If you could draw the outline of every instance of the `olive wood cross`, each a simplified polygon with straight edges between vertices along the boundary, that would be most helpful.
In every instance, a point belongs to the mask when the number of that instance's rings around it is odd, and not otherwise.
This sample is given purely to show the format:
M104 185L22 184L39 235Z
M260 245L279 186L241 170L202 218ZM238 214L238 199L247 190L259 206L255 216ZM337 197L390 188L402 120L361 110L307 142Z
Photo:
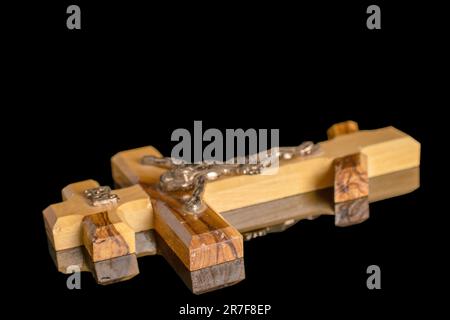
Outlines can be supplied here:
M170 192L160 187L160 179L167 169L145 163L145 157L161 158L161 154L151 146L120 152L112 157L112 174L118 189L111 190L91 180L70 184L62 190L63 201L49 206L43 211L50 252L59 271L67 273L70 266L76 265L83 271L91 271L99 284L108 284L129 279L139 273L137 257L162 254L191 290L197 294L217 289L237 283L245 278L243 241L272 232L283 231L301 219L311 219L324 214L335 216L335 225L342 227L361 223L369 218L369 203L414 191L419 185L420 144L410 136L392 127L363 131L359 131L356 122L349 121L332 126L327 132L329 140L319 143L320 154L282 161L276 175L245 175L231 176L206 183L202 191L203 209L195 214L187 211L184 205L185 193L181 191Z

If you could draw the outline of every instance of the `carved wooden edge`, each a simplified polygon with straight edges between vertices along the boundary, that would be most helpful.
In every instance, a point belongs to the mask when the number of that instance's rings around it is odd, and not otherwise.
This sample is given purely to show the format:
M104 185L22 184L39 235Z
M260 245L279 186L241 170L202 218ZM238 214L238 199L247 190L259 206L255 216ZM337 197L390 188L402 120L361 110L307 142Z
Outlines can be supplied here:
M82 234L83 242L89 254L94 262L115 258L130 254L130 249L127 243L123 237L110 221L106 211L84 217L82 221Z
M245 272L244 259L240 258L203 268L194 271L190 271L163 239L155 232L157 244L158 253L162 255L190 290L195 294L201 294L233 285L245 279Z
M198 214L187 213L183 209L183 204L176 199L167 195L153 186L144 186L144 190L149 194L153 206L155 222L155 229L160 236L167 242L167 244L184 264L188 270L193 271L230 261L243 257L243 239L241 234L231 225L217 213L206 206L205 210Z

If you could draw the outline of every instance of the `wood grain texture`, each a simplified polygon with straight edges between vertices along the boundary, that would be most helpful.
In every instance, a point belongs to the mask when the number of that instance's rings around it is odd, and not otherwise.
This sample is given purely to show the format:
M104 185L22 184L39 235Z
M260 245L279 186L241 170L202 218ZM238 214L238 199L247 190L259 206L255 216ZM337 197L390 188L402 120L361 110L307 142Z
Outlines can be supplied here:
M197 215L190 214L184 211L180 202L151 186L145 186L144 188L151 197L154 211L155 222L155 229L160 236L166 241L168 245L190 271L196 270L222 263L243 257L243 241L242 236L234 227L229 224L218 214L209 208Z
M208 183L205 192L204 198L212 210L219 213L288 197L334 186L334 159L357 153L361 153L367 156L369 178L375 177L416 167L420 165L420 144L411 137L393 127L387 127L382 129L370 130L363 130L339 136L320 143L322 153L318 156L306 159L299 159L280 162L280 167L276 175L262 175L230 177ZM127 186L140 181L144 183L158 181L162 169L142 165L139 160L145 155L161 155L152 146L122 152L112 158L114 177L121 186ZM299 143L309 137L299 137Z
M327 188L263 203L255 205L223 212L221 215L232 225L242 233L260 229L282 223L288 220L301 220L320 215L332 215L335 213L334 198L334 188ZM420 172L419 168L413 168L369 179L369 183L370 193L368 199L370 203L406 194L415 190L420 186Z
M341 227L346 227L352 225L358 224L363 222L369 218L369 204L368 197L364 197L348 201L335 204L335 225Z
M223 217L232 225L242 232L246 232L259 229L289 220L300 220L323 214L330 215L334 214L333 188L328 188L307 193L230 211L222 213ZM158 252L167 259L189 288L198 294L235 283L245 278L245 273L242 259L233 260L229 265L221 265L217 268L213 266L190 272L180 260L176 266L167 253ZM369 202L378 201L412 192L420 186L420 171L418 167L369 179L370 189ZM68 266L78 265L82 271L91 271L87 260L89 256L81 246L55 252L53 246L49 241L49 251L59 271L65 273ZM136 252L137 256L153 255L157 253L154 231L150 230L136 233ZM178 261L179 259L173 254Z
M332 215L334 213L333 198L333 188L325 189L258 204L221 213L224 219L241 232L246 232L281 223L287 220L296 219L294 220L304 219L310 216L322 214ZM369 198L369 202L379 201L411 192L417 189L420 184L420 168L413 168L369 179L370 193ZM136 253L140 255L155 254L156 249L151 235L145 236L151 231L144 231L136 233ZM59 265L63 266L73 264L78 264L77 262L63 263L71 256L70 251L60 250L58 256ZM50 243L53 252L55 252L53 244ZM140 246L147 249L137 249ZM63 267L57 267L62 272ZM80 251L80 246L78 246L76 250ZM51 241L51 235L47 238ZM74 255L80 257L79 253ZM147 239L147 242L141 241Z
M46 208L43 212L44 219L47 235L49 239L56 251L77 247L83 244L81 226L84 217L105 211L108 212L108 218L118 232L121 233L127 242L131 253L135 251L134 238L134 233L151 229L153 226L153 213L149 197L143 189L138 185L132 186L127 188L111 191L119 196L119 203L115 206L91 206L89 202L83 195L83 191L87 189L98 187L99 185L95 180L86 180L68 185L63 190L63 202L53 204Z
M98 282L106 284L127 279L138 273L136 256L155 253L151 237L142 236L147 245L136 248L137 233L154 228L164 241L169 253L178 260L188 278L189 286L199 293L234 283L244 277L242 237L230 223L235 218L240 229L248 231L260 226L286 221L288 216L307 217L322 214L336 214L336 225L348 225L363 221L368 217L368 202L405 191L393 184L375 183L381 190L377 195L372 187L373 181L418 167L420 162L420 144L411 137L392 127L367 131L355 131L349 124L345 129L333 130L333 139L320 143L322 153L315 157L282 162L277 175L231 177L209 183L206 188L205 200L209 207L202 215L196 216L185 213L179 204L159 193L155 193L146 188L158 181L163 169L140 165L140 159L145 155L159 155L158 151L150 147L121 152L112 158L113 173L116 183L121 186L135 185L133 187L112 191L119 195L120 200L117 206L105 208L90 206L82 195L83 190L99 186L95 181L90 180L70 185L63 190L63 202L49 206L44 212L46 231L55 254L56 264L63 266L69 262L68 254L72 254L76 264L92 270ZM364 179L360 179L353 184L348 182L338 185L339 194L335 208L333 188L336 174L336 165L341 159L359 153L367 158L366 172L371 191L368 197L360 185ZM118 233L122 247L113 241L109 246L97 240L115 238ZM354 176L343 174L347 167L343 161L338 168L342 175L341 182ZM95 256L95 245L104 246L105 255ZM226 222L217 212L222 212L231 221ZM154 214L148 194L153 198ZM81 257L77 248L85 252ZM141 182L147 190L142 190ZM252 216L244 216L250 212ZM93 220L89 216L98 217ZM128 251L123 250L128 245Z
M334 186L334 201L337 203L357 199L363 197L367 197L369 193L369 181L367 167L367 156L361 153L358 153L335 159L334 164L335 173Z
M193 271L190 271L163 239L156 233L155 237L157 241L158 251L172 267L190 290L195 294L200 294L233 285L245 279L245 274L244 259L240 258L219 264L214 265Z
M94 262L115 258L121 256L130 254L130 249L127 242L119 231L114 226L109 219L108 213L106 211L86 216L82 219L82 234L83 242L89 254ZM134 233L130 236L134 237Z
M344 227L361 223L369 218L369 202L368 198L369 192L369 182L367 166L367 156L361 153L357 153L335 159L334 164L335 175L334 188L335 216L335 226Z
M225 220L241 232L247 232L260 229L281 223L287 220L302 220L312 216L323 215L333 215L334 211L333 188L324 189L260 204L221 213ZM406 194L415 190L420 186L420 171L418 167L398 172L369 179L370 191L368 199L370 203ZM88 271L82 252L81 246L56 252L50 242L49 245L49 251L59 271L65 273L68 266L73 265L78 265L84 271ZM142 256L153 255L157 253L156 241L154 235L154 230L149 230L136 233L135 237L136 247L136 253L138 257Z

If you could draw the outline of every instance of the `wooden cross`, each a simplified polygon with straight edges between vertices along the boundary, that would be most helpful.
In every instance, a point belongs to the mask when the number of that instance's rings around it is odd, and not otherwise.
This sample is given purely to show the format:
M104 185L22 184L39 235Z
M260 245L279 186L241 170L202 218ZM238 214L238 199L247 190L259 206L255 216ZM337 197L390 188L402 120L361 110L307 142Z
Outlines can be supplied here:
M104 191L95 180L87 180L81 182L70 184L62 190L63 202L51 205L43 212L47 235L57 263L59 270L65 272L70 265L77 265L83 270L91 270L99 283L105 284L120 279L132 277L138 273L138 267L136 257L136 242L135 234L143 228L147 230L153 227L152 212L151 206L148 196L141 187L137 185L110 192L107 188L102 197L95 199L89 196L88 192ZM81 246L85 252L80 252Z
M356 123L349 121L332 126L327 132L329 140L320 143L321 154L315 156L281 163L277 175L233 176L207 183L204 197L206 208L200 215L189 214L182 207L179 194L167 193L158 188L159 178L165 169L141 164L143 156L162 156L154 147L145 147L121 152L112 157L112 172L116 185L123 188L107 192L95 203L86 196L93 194L86 190L100 187L97 183L91 180L70 185L63 189L63 202L48 207L44 212L50 250L60 271L65 272L69 265L77 265L83 270L92 271L98 282L104 284L125 280L138 273L136 257L157 254L163 255L193 292L198 294L234 284L245 278L243 246L243 239L250 239L270 232L281 231L302 219L313 218L322 214L335 215L335 226L347 226L363 222L369 218L369 203L410 192L419 187L420 144L410 136L392 127L360 132Z

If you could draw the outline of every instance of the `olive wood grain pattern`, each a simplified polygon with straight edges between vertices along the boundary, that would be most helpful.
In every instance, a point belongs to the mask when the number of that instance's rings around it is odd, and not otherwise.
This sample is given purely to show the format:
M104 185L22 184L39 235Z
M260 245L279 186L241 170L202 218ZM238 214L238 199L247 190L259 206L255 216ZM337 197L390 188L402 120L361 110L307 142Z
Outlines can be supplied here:
M203 212L195 215L185 212L181 202L152 186L145 186L144 188L151 198L155 217L154 225L157 232L185 265L188 270L192 271L219 264L243 257L243 239L241 234L218 214L207 207Z
M307 193L229 211L221 213L224 218L241 232L247 232L282 223L287 220L300 220L320 215L334 215L334 188L328 188ZM158 250L173 267L190 289L197 293L209 291L216 287L230 285L245 278L245 270L240 270L239 266L243 267L243 259L234 260L228 265L233 271L237 268L240 272L234 273L227 271L220 272L220 276L215 276L217 272L215 267L209 267L190 272L174 253L171 254L158 246ZM369 202L375 202L412 192L418 188L420 183L420 171L418 167L369 179L370 193L368 198ZM69 266L76 265L83 271L91 271L92 262L88 262L89 256L82 246L58 251L55 251L49 240L49 251L59 272L66 273ZM153 229L135 233L136 253L138 257L157 254L157 247ZM220 265L219 270L225 270L227 265ZM114 283L112 278L110 283Z
M115 227L113 223L109 219L108 213L104 211L84 217L82 221L82 234L83 242L89 254L94 262L118 257L130 254L130 248L127 242L119 231ZM134 243L134 238L132 242Z
M163 239L156 233L156 238L158 249L158 253L163 256L189 289L195 294L200 294L215 290L236 284L245 278L244 258L240 258L203 268L194 271L190 271Z
M369 181L367 167L367 156L361 153L360 153L337 158L334 163L335 174L334 185L334 201L337 203L353 200L363 197L367 197L369 194Z
M45 226L53 259L62 273L71 264L92 272L99 283L108 284L127 279L139 273L137 262L138 256L155 254L159 250L182 277L187 285L196 293L207 292L242 280L244 276L242 235L237 231L245 232L281 223L290 219L299 220L324 214L335 214L336 225L350 225L364 220L368 215L368 203L413 191L419 184L420 144L410 136L392 127L358 132L357 123L347 122L330 128L328 135L331 140L320 143L321 154L313 157L281 162L277 175L265 175L230 177L218 180L207 184L204 198L207 205L206 211L198 216L185 213L180 203L151 186L157 184L164 169L143 165L139 162L144 155L161 155L155 148L147 147L120 152L112 158L113 177L117 185L125 188L113 191L120 199L116 206L94 207L82 196L85 189L99 187L97 182L89 180L70 185L63 189L63 202L51 205L44 212ZM357 184L336 182L345 181L348 177ZM154 233L161 246L156 246ZM345 162L354 162L350 167Z
M357 153L335 159L334 164L335 175L334 186L335 218L335 226L345 227L356 224L361 223L369 218L369 202L368 198L369 192L369 182L367 166L367 156L361 153Z

